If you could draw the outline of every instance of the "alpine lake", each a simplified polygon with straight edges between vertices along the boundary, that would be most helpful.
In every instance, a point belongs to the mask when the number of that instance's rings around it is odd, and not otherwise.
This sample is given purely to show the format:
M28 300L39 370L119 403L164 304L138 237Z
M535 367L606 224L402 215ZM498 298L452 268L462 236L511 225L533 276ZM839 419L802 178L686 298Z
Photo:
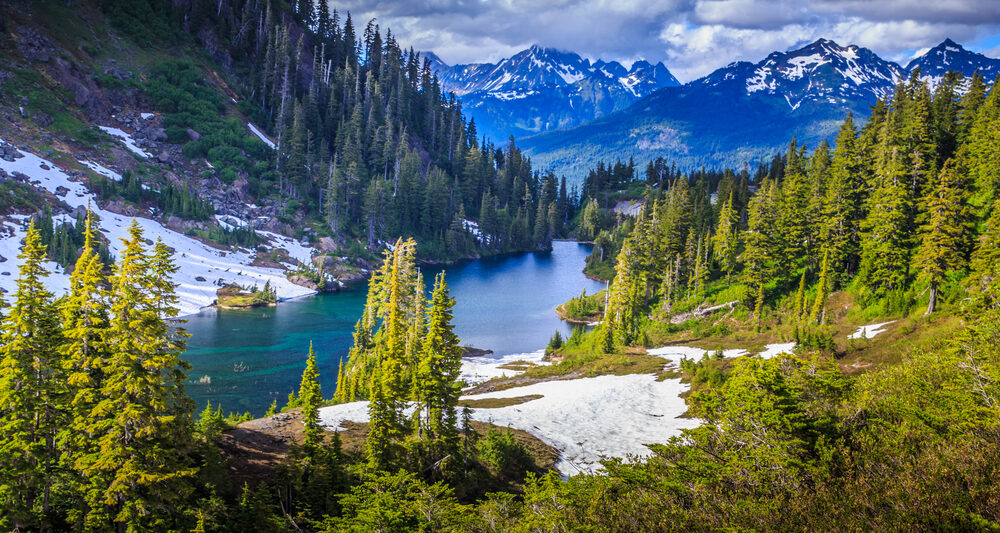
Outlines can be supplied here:
M277 306L242 310L207 309L185 318L184 328L191 334L184 358L192 365L187 391L201 410L207 402L222 406L224 411L262 415L276 398L281 407L292 390L297 392L311 341L316 354L324 397L330 397L334 391L338 366L351 347L353 330L366 302L367 283L347 286L338 293L319 295L280 302ZM520 253L479 259L443 266L421 266L428 290L437 272L444 271L455 305L453 323L462 345L491 350L498 355L541 351L556 330L568 337L573 326L559 319L554 308L585 290L589 295L603 289L606 284L586 278L582 271L592 245L566 241L555 241L551 252Z

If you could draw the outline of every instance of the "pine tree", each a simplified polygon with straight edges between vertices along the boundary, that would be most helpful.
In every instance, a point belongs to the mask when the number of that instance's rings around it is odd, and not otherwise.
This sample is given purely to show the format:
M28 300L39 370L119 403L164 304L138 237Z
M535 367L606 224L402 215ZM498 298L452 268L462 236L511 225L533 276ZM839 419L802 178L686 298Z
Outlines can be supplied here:
M45 530L51 501L51 492L58 461L56 436L62 425L62 411L65 380L57 358L57 347L60 343L56 309L43 280L49 273L45 270L46 252L39 231L32 220L29 226L22 252L18 256L21 262L14 299L3 321L0 350L0 434L3 438L0 442L0 506L14 530Z
M323 437L323 432L319 422L319 410L323 402L318 368L312 342L310 343L306 366L303 372L298 396L302 407L302 417L305 436L304 445L307 455L312 455L322 443Z
M976 303L976 307L995 308L1000 304L1000 198L994 204L984 232L978 239L970 261L971 272L966 284Z
M811 320L815 320L817 324L823 325L825 314L825 305L829 290L830 262L830 251L826 250L823 257L820 276L817 287L817 292L810 316Z
M457 381L461 367L461 350L458 337L454 334L452 322L454 299L450 297L443 271L436 276L431 301L426 339L423 346L423 355L419 366L417 378L420 402L419 408L423 413L419 418L418 434L426 430L425 437L438 452L430 458L435 461L447 454L456 452L458 445L457 419L456 408L461 391Z
M92 460L101 453L94 441L92 413L100 398L104 377L104 369L108 355L105 334L109 318L107 296L103 288L105 281L102 271L103 265L95 249L93 214L88 210L84 228L84 245L70 279L70 293L61 307L64 343L61 350L69 392L69 412L72 416L59 438L64 452L63 460L71 470ZM79 479L81 493L87 490L87 479Z
M936 186L928 202L928 220L921 229L921 242L914 259L915 265L920 271L920 276L929 282L929 301L926 314L934 313L937 303L938 286L944 281L947 271L962 267L966 244L964 187L959 177L960 172L949 161L939 174Z
M726 281L728 286L737 267L737 259L739 250L740 238L738 214L734 206L734 193L731 192L727 200L720 211L715 234L712 239L712 243L714 250L714 255L719 264L722 271L726 273Z
M143 250L143 233L138 223L132 221L120 260L115 265L110 298L112 302L107 338L109 354L103 369L104 379L99 399L90 416L95 441L100 448L100 455L76 462L78 470L90 483L85 499L90 509L87 519L88 527L102 529L114 524L122 528L144 529L170 512L188 491L188 479L194 472L186 458L191 428L190 403L183 390L187 366L180 358L184 343L164 320L164 305L172 300L172 284L165 276L174 267L159 257L150 258Z

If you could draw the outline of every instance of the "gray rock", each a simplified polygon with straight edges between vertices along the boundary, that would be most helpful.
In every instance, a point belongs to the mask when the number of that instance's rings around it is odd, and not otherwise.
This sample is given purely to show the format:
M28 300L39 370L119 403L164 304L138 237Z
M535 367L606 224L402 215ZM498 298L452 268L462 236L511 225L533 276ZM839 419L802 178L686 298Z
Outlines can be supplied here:
M162 163L168 163L171 161L171 157L169 153L165 151L163 151L157 156L157 160L161 162Z
M189 128L186 131L186 132L188 136L191 141L197 141L201 139L202 135L198 132L193 129Z

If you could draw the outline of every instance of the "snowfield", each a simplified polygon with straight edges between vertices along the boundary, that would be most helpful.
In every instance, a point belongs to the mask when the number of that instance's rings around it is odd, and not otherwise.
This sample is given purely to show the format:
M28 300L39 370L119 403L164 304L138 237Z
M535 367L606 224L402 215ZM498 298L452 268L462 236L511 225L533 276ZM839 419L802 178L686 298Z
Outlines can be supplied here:
M633 374L621 376L611 376L551 381L489 393L466 396L462 399L513 398L530 395L543 395L537 399L501 408L472 408L472 419L527 431L558 450L560 455L556 467L564 475L593 472L601 468L599 461L606 457L648 456L651 452L645 445L664 442L684 429L696 427L699 423L697 419L679 418L688 408L680 395L689 388L678 379L657 380L653 375ZM321 423L327 428L337 430L344 421L368 422L368 402L363 401L325 407L320 410Z
M229 251L217 249L190 237L166 228L153 220L135 217L147 239L154 241L158 238L174 251L174 259L179 269L173 280L177 284L178 306L181 316L196 313L202 308L214 304L218 287L230 283L262 287L268 282L276 291L279 299L288 299L313 294L311 290L288 282L283 270L249 265L254 261L254 252L247 250ZM73 208L90 206L100 219L100 231L109 239L111 251L117 255L123 248L120 239L127 237L127 229L133 218L100 209L94 195L89 192L83 183L72 181L66 173L51 162L33 154L20 151L23 156L10 163L0 159L0 168L9 173L18 172L28 176L33 185L56 194L58 188L63 187L69 191L58 196ZM17 258L25 230L17 224L6 223L0 236L0 254L7 260L0 263L0 287L8 292L14 292L20 263ZM311 254L311 249L287 237L261 232L263 236L273 239L272 245L285 249L291 257L307 263ZM54 263L46 266L54 273L45 281L49 290L59 295L68 289L68 276ZM87 166L102 174L95 164ZM22 227L26 219L19 219Z

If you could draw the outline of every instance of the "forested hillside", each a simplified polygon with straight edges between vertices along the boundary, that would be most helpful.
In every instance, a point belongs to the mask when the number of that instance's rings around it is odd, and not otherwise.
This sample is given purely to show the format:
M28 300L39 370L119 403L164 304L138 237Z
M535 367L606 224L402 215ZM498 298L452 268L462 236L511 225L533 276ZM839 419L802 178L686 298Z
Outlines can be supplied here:
M422 258L444 260L519 250L546 249L551 238L559 235L572 207L554 175L540 176L514 145L483 145L455 99L443 93L427 62L372 21L360 24L322 2L230 1L217 2L142 0L138 2L105 0L67 6L56 1L12 3L4 7L9 23L2 51L13 67L1 89L5 104L22 110L18 116L8 114L2 137L30 150L44 150L53 135L66 135L55 151L73 159L96 158L115 175L138 174L153 192L124 194L105 173L82 167L102 201L119 200L141 212L147 205L165 206L151 216L190 219L182 224L228 246L211 214L240 220L242 225L311 240L332 237L336 243L321 251L374 259L380 246L401 236L420 237ZM105 156L108 137L92 126L125 134L143 168L129 157ZM492 218L477 232L476 223L484 211ZM61 19L67 21L69 34L58 34ZM255 247L252 235L235 244ZM164 200L158 198L168 192L184 201ZM184 195L208 200L208 207Z

